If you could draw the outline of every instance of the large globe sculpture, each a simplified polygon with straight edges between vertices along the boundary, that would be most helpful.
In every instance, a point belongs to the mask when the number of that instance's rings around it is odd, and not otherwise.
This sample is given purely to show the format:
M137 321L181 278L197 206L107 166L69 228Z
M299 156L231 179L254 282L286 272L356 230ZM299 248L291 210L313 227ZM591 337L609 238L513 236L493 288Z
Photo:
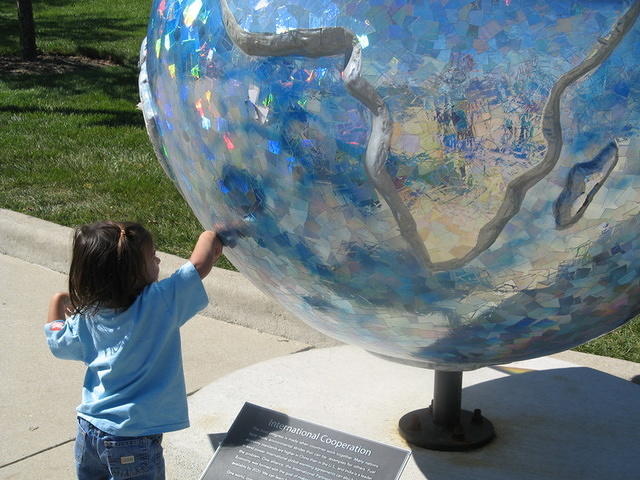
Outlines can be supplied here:
M240 232L236 247L225 252L241 273L299 317L328 335L386 356L419 362L430 368L459 371L545 355L573 347L616 328L640 312L640 21L640 2L599 0L586 2L558 0L154 0L146 45L142 48L141 96L147 126L159 159L203 225L224 224Z

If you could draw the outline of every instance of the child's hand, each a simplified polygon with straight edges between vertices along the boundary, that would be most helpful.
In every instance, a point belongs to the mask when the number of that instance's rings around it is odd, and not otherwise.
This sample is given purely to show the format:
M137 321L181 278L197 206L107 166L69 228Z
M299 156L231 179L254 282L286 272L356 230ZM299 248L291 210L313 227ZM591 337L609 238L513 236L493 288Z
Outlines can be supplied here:
M65 320L67 315L71 315L71 304L69 294L66 292L60 292L53 295L50 300L48 312L47 323L50 323L57 320Z

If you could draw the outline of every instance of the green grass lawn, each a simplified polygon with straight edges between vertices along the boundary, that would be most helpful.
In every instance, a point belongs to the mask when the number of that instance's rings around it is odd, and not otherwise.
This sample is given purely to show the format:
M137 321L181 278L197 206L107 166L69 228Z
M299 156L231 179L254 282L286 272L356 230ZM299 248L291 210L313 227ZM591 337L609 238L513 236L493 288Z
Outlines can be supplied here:
M142 115L135 107L138 102L136 62L140 43L145 35L150 2L137 0L81 1L50 0L33 2L39 49L48 54L80 55L110 61L110 66L76 62L57 69L44 65L40 69L26 68L21 72L11 73L0 67L0 207L10 209L69 226L105 219L127 219L141 222L153 232L160 250L187 257L202 228L155 158L145 130ZM617 330L577 349L586 352L640 362L640 320L636 318ZM0 7L0 56L15 56L10 61L18 61L19 47L16 2L3 2ZM223 257L217 265L225 268L234 267Z
M637 317L616 330L574 349L581 352L613 357L635 362L640 363L640 317Z
M96 58L110 59L121 64L126 63L133 64L137 59L140 43L145 36L151 5L151 0L111 0L107 1L85 0L32 0L37 33L37 42L39 49L45 52L80 55ZM17 23L16 1L3 1L0 5L0 55L19 53L19 31Z
M22 74L2 75L0 81L0 206L69 226L105 219L128 219L141 222L152 231L160 250L186 257L202 228L155 158L146 133L141 113L136 109L137 95L135 88L137 72L134 66L78 67L63 73ZM218 266L233 268L226 259L221 259Z
M152 231L160 250L187 257L202 228L172 183L164 174L153 152L145 130L142 114L136 107L139 101L137 89L137 58L140 42L144 38L150 2L146 1L75 2L55 1L33 2L39 49L46 54L80 55L109 60L108 66L97 62L45 58L39 65L16 72L0 70L0 206L69 226L105 219L127 219L141 222ZM18 55L19 47L15 2L0 5L0 56ZM217 266L234 269L224 257Z

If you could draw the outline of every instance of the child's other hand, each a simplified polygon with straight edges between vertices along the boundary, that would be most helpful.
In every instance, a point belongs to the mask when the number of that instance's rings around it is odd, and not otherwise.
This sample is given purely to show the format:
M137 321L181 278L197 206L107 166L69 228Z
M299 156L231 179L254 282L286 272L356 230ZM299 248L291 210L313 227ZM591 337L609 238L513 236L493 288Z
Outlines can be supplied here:
M72 314L71 309L70 295L66 292L58 292L51 297L49 304L47 323L52 322L56 320L65 320L66 316L70 316Z

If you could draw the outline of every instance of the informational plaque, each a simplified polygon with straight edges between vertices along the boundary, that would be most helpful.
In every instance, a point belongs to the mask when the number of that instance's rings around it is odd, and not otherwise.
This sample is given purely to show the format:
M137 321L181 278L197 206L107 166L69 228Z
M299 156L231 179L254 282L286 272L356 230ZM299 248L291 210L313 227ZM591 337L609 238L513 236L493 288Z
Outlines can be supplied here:
M246 402L221 445L217 450L200 480L389 480L398 479L410 455L410 451L362 438L291 417L281 413Z

